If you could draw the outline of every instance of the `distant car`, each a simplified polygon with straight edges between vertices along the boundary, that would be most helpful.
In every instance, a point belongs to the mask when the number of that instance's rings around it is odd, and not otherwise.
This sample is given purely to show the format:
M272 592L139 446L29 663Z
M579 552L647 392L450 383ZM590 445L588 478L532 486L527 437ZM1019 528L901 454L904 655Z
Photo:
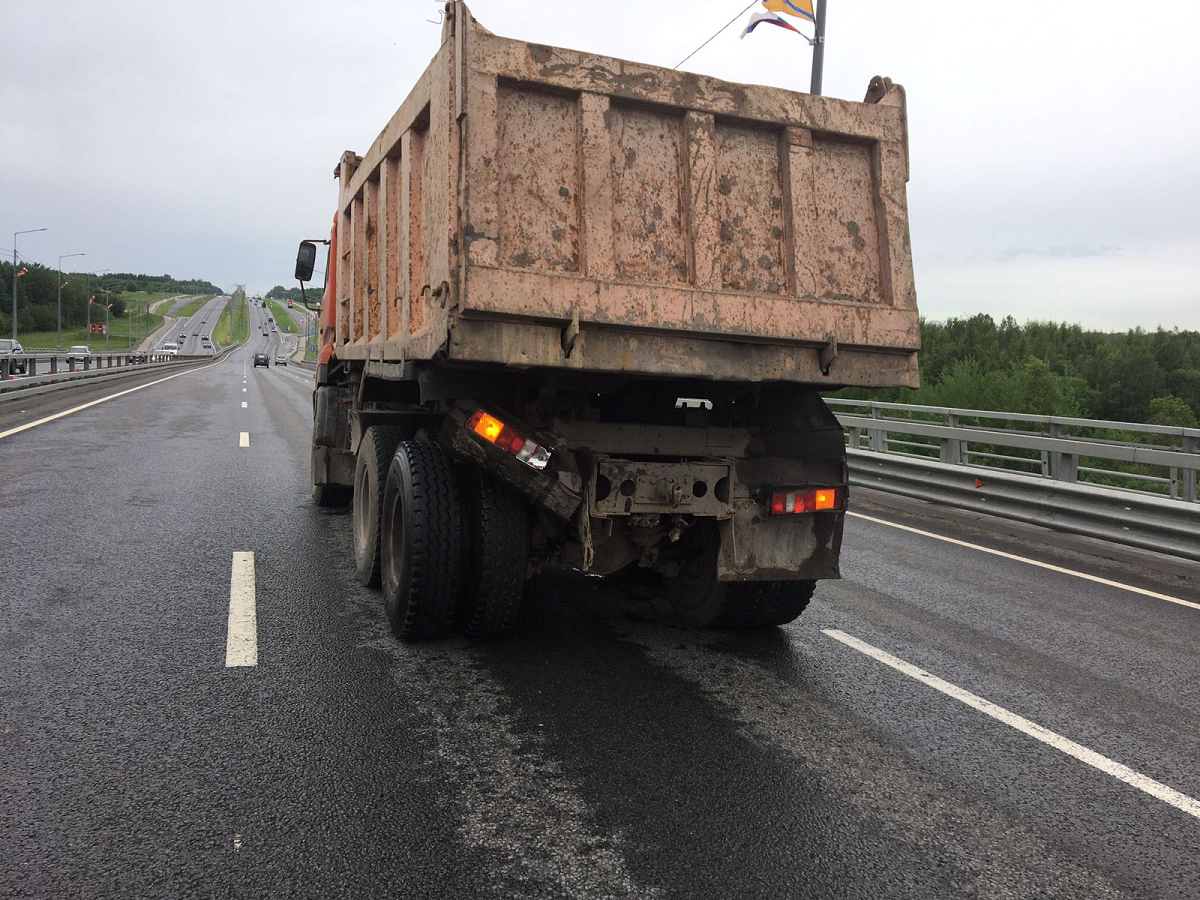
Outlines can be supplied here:
M268 354L264 353L255 353L253 360L253 366L257 367L261 366L269 368L270 363Z
M187 337L186 333L179 333L178 338L181 343L186 341Z
M278 366L287 366L287 355L277 355L275 358L275 364Z
M196 331L192 333L193 338L194 337L198 337L200 332Z
M24 355L24 351L22 345L17 341L13 339L0 339L0 357L7 356L19 357ZM28 368L28 360L19 360L14 358L11 363L11 372L18 372L23 375L27 374Z
M69 348L67 352L67 358L68 362L81 362L91 356L90 349L85 345L74 345Z

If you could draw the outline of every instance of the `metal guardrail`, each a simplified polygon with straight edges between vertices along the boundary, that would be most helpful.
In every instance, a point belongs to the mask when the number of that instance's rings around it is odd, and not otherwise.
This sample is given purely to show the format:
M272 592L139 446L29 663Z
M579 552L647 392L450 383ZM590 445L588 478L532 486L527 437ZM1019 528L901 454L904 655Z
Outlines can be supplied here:
M1159 497L1196 504L1200 455L1200 429L1014 413L836 399L827 399L846 431L849 448L871 454L937 462L952 467L967 467L986 473L1008 472L1061 483L1106 487L1110 491ZM1147 440L1130 439L1146 434Z
M1188 559L1200 562L1200 504L1185 504L1159 496L1069 483L995 469L974 469L897 454L850 449L848 459L852 486L939 504Z
M53 374L47 374L0 378L0 403L17 400L21 398L74 388L100 380L118 380L157 370L168 369L214 361L222 356L157 356L144 362L129 362L131 353L113 354L109 365L109 354L104 354L98 367L79 365L73 372L63 369Z
M19 374L26 377L41 375L55 375L64 372L84 372L103 369L122 368L137 364L172 361L174 355L150 351L125 350L113 352L93 352L86 356L72 356L62 351L27 351L23 353L0 355L0 381Z

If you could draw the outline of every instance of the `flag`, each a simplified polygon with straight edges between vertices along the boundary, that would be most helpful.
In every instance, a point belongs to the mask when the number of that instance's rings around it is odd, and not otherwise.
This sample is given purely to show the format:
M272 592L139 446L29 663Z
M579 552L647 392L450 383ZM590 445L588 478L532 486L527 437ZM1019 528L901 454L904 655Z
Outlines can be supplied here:
M776 15L772 13L755 13L751 15L751 20L742 33L740 37L744 39L745 36L753 32L757 26L764 23L774 25L794 32L798 34L803 34L799 30Z
M27 268L21 267L17 272L17 277L23 276L27 274Z
M89 297L87 301L89 305L93 303L94 303L95 299L94 295Z
M113 305L110 301L109 303L107 303L106 309L111 309Z
M64 280L61 284L60 287L66 287L68 283L68 282Z
M763 0L762 5L769 11L802 18L815 23L812 0Z

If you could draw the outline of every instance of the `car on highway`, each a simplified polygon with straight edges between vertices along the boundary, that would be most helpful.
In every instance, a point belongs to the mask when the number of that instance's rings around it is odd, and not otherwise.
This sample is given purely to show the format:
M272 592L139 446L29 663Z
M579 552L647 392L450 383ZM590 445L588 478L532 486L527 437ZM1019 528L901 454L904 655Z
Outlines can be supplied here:
M0 357L7 356L19 357L24 355L24 351L20 342L14 339L0 339ZM13 359L10 372L18 372L23 375L28 373L28 360L20 359Z
M85 359L90 358L91 355L89 347L85 345L72 345L67 352L67 358L68 362L81 362Z
M276 355L275 360L275 364L278 366L287 366L287 355Z
M162 356L178 356L179 352L179 345L172 342L165 342L157 353Z
M135 351L130 353L128 359L130 364L139 364L148 362L148 354L141 351Z
M177 336L180 342L181 343L185 342L187 338L187 334L185 333L181 333Z
M253 360L253 366L257 367L261 366L269 368L270 364L268 353L255 353Z

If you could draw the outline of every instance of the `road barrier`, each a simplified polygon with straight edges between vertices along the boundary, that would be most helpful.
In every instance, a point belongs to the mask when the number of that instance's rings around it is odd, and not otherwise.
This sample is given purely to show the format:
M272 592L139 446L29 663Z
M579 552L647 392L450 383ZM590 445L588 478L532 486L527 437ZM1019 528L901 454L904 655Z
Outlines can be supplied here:
M923 459L991 472L1001 470L1069 483L1084 483L1148 493L1188 503L1197 503L1197 474L1200 469L1200 429L991 411L828 399L846 431L850 449Z
M1197 501L1200 429L974 410L829 399L846 431L852 485L988 514L1200 561L1200 505Z

